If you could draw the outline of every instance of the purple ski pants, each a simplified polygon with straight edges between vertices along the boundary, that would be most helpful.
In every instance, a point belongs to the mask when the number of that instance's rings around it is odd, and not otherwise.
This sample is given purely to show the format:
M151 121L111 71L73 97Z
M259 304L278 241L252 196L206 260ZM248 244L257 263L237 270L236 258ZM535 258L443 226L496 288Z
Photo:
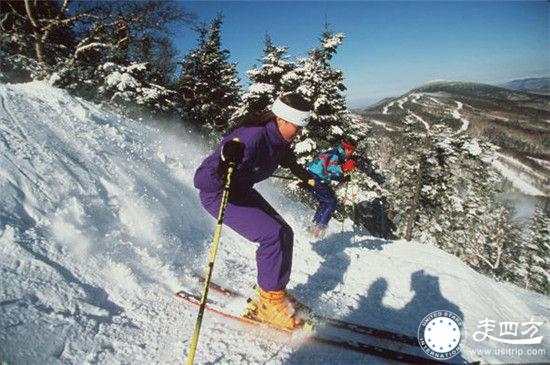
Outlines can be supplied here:
M267 201L254 189L230 192L228 203L225 212L223 223L248 240L259 244L256 254L258 284L263 290L270 291L281 290L285 288L289 281L292 263L293 243L293 232L291 228ZM223 192L201 192L200 196L201 204L217 220Z

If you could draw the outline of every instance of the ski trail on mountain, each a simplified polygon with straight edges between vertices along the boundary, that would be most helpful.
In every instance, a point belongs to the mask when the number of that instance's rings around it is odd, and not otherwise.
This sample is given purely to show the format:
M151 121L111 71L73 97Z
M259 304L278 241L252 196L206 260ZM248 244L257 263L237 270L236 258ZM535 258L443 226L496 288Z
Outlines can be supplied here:
M455 119L459 120L463 123L462 124L460 128L455 134L459 134L465 132L468 128L470 123L468 119L463 118L460 112L463 108L463 103L458 101L454 101L457 103L457 109L452 110L452 115Z

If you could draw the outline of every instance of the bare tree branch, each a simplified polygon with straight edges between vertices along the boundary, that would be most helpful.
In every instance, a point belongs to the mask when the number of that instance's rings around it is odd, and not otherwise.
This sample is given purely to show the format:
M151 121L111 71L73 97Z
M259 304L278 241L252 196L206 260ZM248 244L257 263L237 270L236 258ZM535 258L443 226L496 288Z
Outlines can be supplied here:
M90 49L97 48L113 48L112 44L97 42L93 42L77 48L75 52L74 51L73 59L77 58L79 54Z
M16 11L18 10L14 8L12 4L8 2L8 4L12 11L12 15L13 14L20 18L24 20L28 20L27 19L24 15L18 13L20 12Z
M489 260L478 253L475 253L476 256L481 259L488 264L491 268L492 269L493 269L494 271L495 267Z
M28 18L34 28L38 30L40 28L37 22L33 13L33 8L31 7L30 0L24 0L25 8L27 15ZM36 4L32 5L35 6Z
M64 2L62 6L60 11L60 15L57 17L60 18L62 14L63 14L67 11L70 0L64 0Z
M2 29L2 31L6 32L7 30L4 26L4 24L8 17L9 13L5 13L3 17L0 21L0 29Z

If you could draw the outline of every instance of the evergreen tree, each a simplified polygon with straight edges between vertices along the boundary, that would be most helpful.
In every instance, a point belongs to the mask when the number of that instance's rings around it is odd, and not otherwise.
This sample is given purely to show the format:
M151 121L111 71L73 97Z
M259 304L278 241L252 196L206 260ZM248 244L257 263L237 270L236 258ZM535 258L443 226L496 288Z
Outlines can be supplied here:
M99 67L96 73L98 85L98 98L108 100L121 111L130 116L139 117L148 112L152 112L152 114L177 112L180 108L177 92L149 81L157 77L150 74L155 75L156 71L151 69L151 63L133 63L127 66L122 66L115 63L106 63Z
M266 34L264 44L264 56L259 60L261 63L259 67L255 67L247 72L250 80L250 85L247 91L243 95L242 104L232 117L232 121L238 121L238 119L248 114L256 115L266 111L279 95L290 90L286 89L282 82L284 75L294 70L296 64L288 62L287 47L281 47L273 45L271 38Z
M228 62L229 51L221 48L220 30L223 18L220 13L212 22L209 28L204 25L196 29L199 35L197 48L193 49L187 54L182 62L182 74L179 83L179 89L184 98L185 117L195 124L214 128L215 131L221 132L227 127L231 116L235 111L240 100L239 80L236 71L236 64Z
M175 76L176 64L175 60L178 53L170 38L166 37L162 37L157 41L157 45L154 49L155 51L154 61L155 69L158 73L160 77L160 81L161 85L166 85L170 87L174 86L175 90Z
M169 27L170 23L187 23L193 18L176 4L165 1L86 3L80 5L84 8L76 11L74 17L80 19L89 19L78 25L78 41L68 58L58 66L49 81L56 86L67 89L79 96L98 101L108 100L125 112L150 110L154 113L172 111L177 112L180 108L173 92L169 90L166 80L172 75L163 75L159 70L159 58L156 54L160 48L159 44L167 40L165 34L170 32ZM94 13L93 17L85 16Z
M492 166L492 161L495 157L495 146L491 144L466 137L465 135L461 135L462 142L458 163L452 166L452 173L454 177L454 183L457 188L457 195L452 200L453 209L450 218L450 224L443 239L445 243L442 247L462 258L475 269L479 267L479 259L474 253L479 233L485 223L490 224L495 218L492 207L500 205L497 201L503 183L502 179Z
M470 251L475 255L478 260L475 266L477 270L483 272L501 280L512 281L517 281L512 273L520 265L519 246L519 229L512 221L513 210L505 206L493 206L490 214L486 215L484 220L477 231L476 239L471 244Z
M342 42L345 36L341 33L333 33L326 24L320 40L321 45L309 52L309 57L298 59L298 65L295 70L288 73L282 78L285 89L295 90L313 103L314 107L310 124L304 129L304 133L299 137L296 151L300 155L313 152L317 153L342 139L344 131L340 126L350 117L345 104L345 96L341 93L347 89L343 83L343 74L341 70L333 68L330 64L331 59L336 53L338 47ZM318 144L312 144L313 139Z
M416 238L424 242L431 243L459 256L466 254L468 244L476 235L477 220L488 219L486 208L495 201L495 195L498 191L498 176L490 166L490 157L494 152L491 145L471 140L466 135L455 136L452 130L441 125L433 125L429 132L421 131L412 123L404 130L404 138L397 135L390 153L393 157L387 166L392 171L386 184L392 207L391 217L397 216L399 234L408 239Z
M550 294L550 285L549 281L550 271L550 218L544 209L540 204L535 211L529 231L529 237L526 239L524 251L524 260L525 270L524 286L542 293L548 295Z
M433 130L429 133L416 130L415 124L409 124L405 132L405 139L396 143L396 154L401 157L395 159L392 170L396 173L387 181L392 197L393 213L399 213L401 217L398 233L408 239L417 238L423 242L437 244L448 224L447 215L447 208L452 197L456 196L455 188L452 183L452 175L449 171L449 166L456 162L460 141L450 139L452 131L442 126L433 126Z

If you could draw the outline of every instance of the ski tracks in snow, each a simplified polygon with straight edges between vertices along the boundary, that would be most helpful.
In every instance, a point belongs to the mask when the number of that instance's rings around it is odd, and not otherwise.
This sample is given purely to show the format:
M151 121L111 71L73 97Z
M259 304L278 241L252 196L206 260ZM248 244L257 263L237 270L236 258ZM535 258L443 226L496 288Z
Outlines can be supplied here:
M463 108L463 103L458 101L454 101L457 103L457 109L456 109L451 112L454 119L461 120L462 124L461 128L454 134L457 134L462 133L468 129L470 123L468 119L463 118L460 112Z
M427 131L430 131L430 126L423 118L403 106L408 102L410 102L422 106L427 106L418 100L425 95L422 93L413 93L399 99L395 100L384 106L381 114L388 115L389 113L389 109L396 104L399 108L407 113L405 120L408 123L421 123ZM457 107L450 112L453 118L461 121L462 123L461 128L454 134L464 133L469 127L470 121L464 117L461 113L464 107L463 103L455 100ZM445 104L432 97L429 97L430 100L439 106L445 106Z
M409 95L399 99L395 100L384 106L382 113L388 116L389 112L389 108L397 103L398 107L406 112L405 121L408 123L413 123L418 122L422 124L427 131L429 131L430 127L428 123L419 116L408 109L403 108L405 103L410 102L423 106L423 104L418 101L423 95L422 93L413 93ZM373 123L378 124L383 123L381 122L373 121ZM385 125L384 126L385 129L390 130Z
M387 126L387 123L373 119L369 119L368 121L372 122L374 124L382 127L388 131L394 131L396 130Z
M388 109L394 105L395 103L395 101L392 101L392 102L384 106L382 113L385 115L388 115Z

